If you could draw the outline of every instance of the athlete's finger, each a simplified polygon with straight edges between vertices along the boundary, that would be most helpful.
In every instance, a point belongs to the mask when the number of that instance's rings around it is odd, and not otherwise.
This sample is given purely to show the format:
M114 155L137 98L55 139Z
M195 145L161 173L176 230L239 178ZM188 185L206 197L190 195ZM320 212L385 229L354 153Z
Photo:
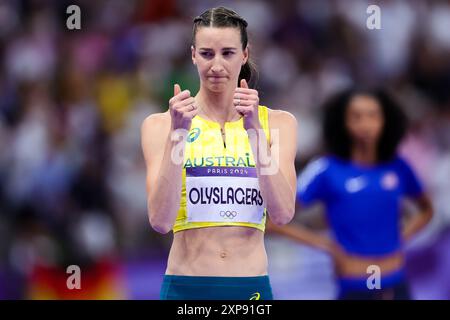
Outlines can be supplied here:
M179 85L180 84L175 83L177 84L174 84L174 96L178 95L181 91L181 89Z
M246 79L241 79L240 83L240 87L243 88L249 89L247 88L249 88L247 83Z

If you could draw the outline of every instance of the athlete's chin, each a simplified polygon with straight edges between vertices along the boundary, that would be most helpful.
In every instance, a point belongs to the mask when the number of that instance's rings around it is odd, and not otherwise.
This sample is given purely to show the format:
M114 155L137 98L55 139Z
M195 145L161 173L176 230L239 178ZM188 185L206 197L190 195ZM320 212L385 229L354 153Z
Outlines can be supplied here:
M225 91L228 85L228 82L221 82L219 83L209 83L208 86L209 90L213 92L221 92Z
M361 139L360 140L362 145L371 146L375 146L377 144L378 140L377 138L373 137L365 137Z

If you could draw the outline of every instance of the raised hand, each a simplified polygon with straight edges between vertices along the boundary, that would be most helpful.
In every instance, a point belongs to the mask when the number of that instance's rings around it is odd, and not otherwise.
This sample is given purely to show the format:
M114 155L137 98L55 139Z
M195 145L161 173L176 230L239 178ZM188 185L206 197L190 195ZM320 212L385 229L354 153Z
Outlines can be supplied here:
M246 130L251 129L257 129L262 128L259 121L258 110L259 103L258 90L250 89L245 79L240 80L240 87L236 87L234 95L233 102L237 111L244 117L244 127Z
M172 122L172 130L181 129L190 130L191 123L193 118L198 114L198 108L194 105L195 101L193 97L192 98L189 90L181 91L180 85L176 84L174 86L174 93L173 97L169 101L169 108Z

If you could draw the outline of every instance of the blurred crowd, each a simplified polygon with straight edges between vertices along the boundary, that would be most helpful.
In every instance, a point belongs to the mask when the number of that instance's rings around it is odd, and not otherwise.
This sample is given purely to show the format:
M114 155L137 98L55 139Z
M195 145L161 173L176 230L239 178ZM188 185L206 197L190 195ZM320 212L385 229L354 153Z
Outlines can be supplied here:
M68 1L64 0L2 0L0 7L0 298L22 298L33 297L29 282L39 278L37 271L61 269L71 264L90 266L127 261L148 256L165 256L172 237L158 235L150 228L146 212L145 167L140 144L140 126L145 117L153 113L167 110L174 82L179 83L183 89L198 90L198 76L190 58L192 19L209 7L224 5L234 9L248 21L250 37L250 55L259 68L258 88L262 105L292 112L299 121L297 168L299 172L306 162L323 150L321 139L321 105L327 97L339 90L355 84L383 85L400 101L410 120L410 130L401 147L401 152L417 171L431 195L436 211L435 218L422 236L421 245L432 243L450 224L450 1L403 0L374 1L381 9L381 29L370 30L366 27L368 0L271 1L131 0ZM81 30L67 30L67 6L77 3L81 10Z

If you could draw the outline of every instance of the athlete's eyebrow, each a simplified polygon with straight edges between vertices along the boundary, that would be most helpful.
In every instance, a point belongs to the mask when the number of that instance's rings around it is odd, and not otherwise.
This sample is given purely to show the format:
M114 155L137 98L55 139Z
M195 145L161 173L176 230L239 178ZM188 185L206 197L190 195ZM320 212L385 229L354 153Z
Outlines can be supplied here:
M235 47L226 47L221 49L222 51L229 50L237 50L237 48ZM213 51L213 49L212 48L208 48L202 47L197 50L209 51Z

